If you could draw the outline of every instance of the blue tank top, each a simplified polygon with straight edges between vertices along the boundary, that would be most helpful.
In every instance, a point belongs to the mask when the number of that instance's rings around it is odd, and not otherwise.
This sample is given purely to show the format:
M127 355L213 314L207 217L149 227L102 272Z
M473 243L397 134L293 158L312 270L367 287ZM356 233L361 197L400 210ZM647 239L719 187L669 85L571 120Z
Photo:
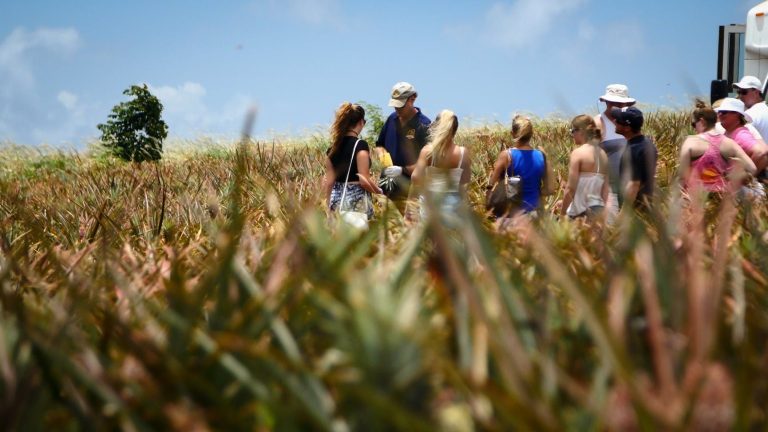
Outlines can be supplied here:
M509 152L512 162L507 170L507 175L518 175L521 179L522 204L524 212L529 212L537 209L539 205L542 181L545 171L545 161L543 153L539 150L534 149L528 150L522 150L514 148L509 150Z

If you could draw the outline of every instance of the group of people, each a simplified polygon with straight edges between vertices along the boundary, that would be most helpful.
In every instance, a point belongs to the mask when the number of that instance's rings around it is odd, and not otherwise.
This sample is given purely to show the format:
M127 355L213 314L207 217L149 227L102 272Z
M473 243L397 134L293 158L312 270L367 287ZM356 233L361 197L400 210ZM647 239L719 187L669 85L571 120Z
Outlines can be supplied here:
M624 84L610 84L600 98L606 109L596 116L578 115L570 121L570 133L575 147L570 154L567 178L563 190L563 197L554 210L564 217L614 219L622 205L630 205L641 211L649 208L653 198L658 151L653 140L643 134L644 117ZM382 161L388 175L394 177L398 187L387 194L402 214L411 219L415 215L408 205L428 197L439 197L438 208L444 213L450 213L460 201L471 176L472 152L454 142L459 125L456 114L449 110L440 111L433 123L415 104L418 94L412 84L399 81L392 89L389 104L395 110L386 120L375 144L373 155ZM691 126L696 131L682 143L680 157L680 170L683 187L688 190L701 189L710 193L724 193L733 182L728 178L737 163L740 172L762 173L768 165L768 147L762 137L768 134L768 108L765 104L760 79L747 76L733 86L739 98L725 98L710 106L699 100L692 113ZM337 110L331 132L331 145L327 152L324 190L329 210L352 209L373 217L371 195L383 192L370 172L372 152L369 144L359 137L366 123L364 108L359 105L345 102ZM518 115L512 121L511 133L512 147L501 151L488 176L487 195L501 183L514 186L517 198L514 206L496 217L505 218L536 214L541 205L541 197L555 192L555 180L551 164L545 152L531 146L535 126L530 118Z

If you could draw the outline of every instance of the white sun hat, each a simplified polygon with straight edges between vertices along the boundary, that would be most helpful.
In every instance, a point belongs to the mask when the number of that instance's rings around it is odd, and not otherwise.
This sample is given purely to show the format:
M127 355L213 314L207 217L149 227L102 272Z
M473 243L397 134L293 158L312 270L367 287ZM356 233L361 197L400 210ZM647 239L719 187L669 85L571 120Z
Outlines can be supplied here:
M746 75L738 82L733 84L733 86L742 89L756 89L762 91L762 84L757 77L753 76Z
M733 98L724 98L720 104L715 110L717 112L736 112L740 114L745 118L747 122L751 122L752 118L745 111L745 105L741 100Z
M611 84L606 87L605 94L600 97L600 101L606 102L623 103L628 103L633 104L637 101L633 98L629 97L628 92L628 86L621 84Z

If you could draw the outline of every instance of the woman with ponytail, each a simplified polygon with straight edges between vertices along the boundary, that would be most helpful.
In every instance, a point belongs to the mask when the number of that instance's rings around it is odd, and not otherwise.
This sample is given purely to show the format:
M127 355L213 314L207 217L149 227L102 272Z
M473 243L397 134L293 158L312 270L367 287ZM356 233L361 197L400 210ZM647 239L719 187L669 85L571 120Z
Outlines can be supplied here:
M716 129L718 114L703 101L697 99L691 120L691 125L697 133L686 138L681 147L680 162L680 177L685 189L700 188L709 193L722 193L726 191L728 183L727 176L731 169L732 161L738 161L747 173L755 173L756 165L739 144Z
M577 147L570 154L568 177L561 209L561 217L566 215L573 219L585 216L592 218L601 214L607 201L610 187L607 178L609 167L608 157L606 153L599 145L602 140L600 130L592 117L585 115L579 115L572 119L570 133Z
M423 192L425 188L440 208L443 216L447 216L454 213L471 175L471 155L465 147L456 146L454 140L458 127L458 119L454 112L447 110L442 110L428 129L428 144L422 149L411 177L414 188Z
M331 131L331 147L327 150L326 171L323 183L326 200L331 211L336 211L343 204L344 209L355 209L367 213L369 219L373 217L373 208L371 204L371 193L382 193L372 178L370 172L370 150L367 142L358 138L366 122L364 109L359 105L346 102L337 109ZM340 203L343 196L346 203Z
M530 118L517 114L513 119L511 133L514 144L513 148L504 150L499 154L489 178L486 188L489 196L496 183L505 181L505 171L509 177L519 177L520 183L521 202L518 207L508 210L506 214L497 216L514 216L521 213L526 214L534 214L539 207L541 195L551 195L554 191L554 178L551 166L548 162L545 154L542 150L533 148L530 144L533 134L533 126Z

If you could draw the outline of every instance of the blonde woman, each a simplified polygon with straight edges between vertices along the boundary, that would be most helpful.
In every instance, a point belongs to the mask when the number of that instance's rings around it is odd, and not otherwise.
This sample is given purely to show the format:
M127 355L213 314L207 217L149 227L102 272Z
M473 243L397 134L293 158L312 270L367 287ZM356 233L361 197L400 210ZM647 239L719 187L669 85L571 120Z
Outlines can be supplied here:
M607 153L600 147L601 133L593 118L587 115L579 115L572 119L570 133L577 147L570 154L568 177L561 209L561 217L566 215L572 218L587 217L591 218L602 214L607 201L610 188L607 176L609 169L609 163Z
M367 142L359 138L361 132L366 122L364 109L360 105L344 102L336 112L334 122L331 128L331 147L327 150L326 171L323 184L326 201L331 212L336 211L343 204L344 209L353 209L367 213L369 219L373 217L373 208L371 204L371 193L382 193L375 182L370 176L370 150ZM340 203L343 195L345 203ZM344 192L346 186L346 195Z
M458 128L458 118L451 110L443 110L438 115L435 121L430 126L428 134L428 143L421 151L411 178L415 189L423 192L425 189L430 193L440 207L443 215L455 213L455 209L465 192L466 184L470 181L471 171L471 154L467 148L455 145L454 139Z
M499 154L489 178L487 189L488 195L498 181L504 181L505 170L508 176L520 176L521 203L519 207L511 210L507 216L532 213L539 209L541 196L553 194L554 187L554 180L551 166L548 162L545 153L541 150L532 148L530 144L533 134L533 125L530 118L518 114L513 120L511 133L514 144L513 148L504 150Z

